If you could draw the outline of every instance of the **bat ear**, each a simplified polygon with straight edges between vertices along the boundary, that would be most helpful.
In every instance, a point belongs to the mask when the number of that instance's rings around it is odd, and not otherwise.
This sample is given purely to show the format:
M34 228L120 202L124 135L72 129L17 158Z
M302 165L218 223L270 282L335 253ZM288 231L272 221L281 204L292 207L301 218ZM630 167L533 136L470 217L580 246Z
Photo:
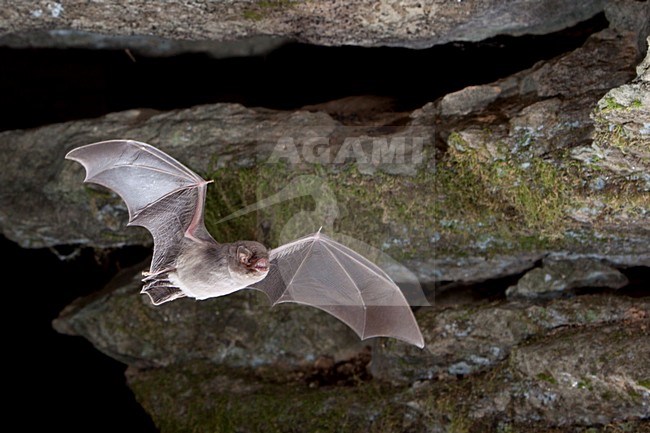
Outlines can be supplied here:
M245 247L240 245L237 249L237 256L239 261L244 264L248 264L252 255L251 251Z

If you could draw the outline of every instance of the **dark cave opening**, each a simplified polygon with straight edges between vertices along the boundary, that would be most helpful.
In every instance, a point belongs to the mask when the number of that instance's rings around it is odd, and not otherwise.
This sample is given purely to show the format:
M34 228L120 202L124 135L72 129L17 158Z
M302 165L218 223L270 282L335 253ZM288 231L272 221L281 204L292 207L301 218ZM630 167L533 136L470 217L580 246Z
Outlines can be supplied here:
M355 95L371 95L389 98L394 104L394 111L410 111L447 93L472 85L488 83L529 67L538 62L569 52L582 45L587 37L609 25L602 13L571 28L545 35L501 36L478 42L457 42L420 50L387 47L367 48L350 46L330 47L293 43L285 45L264 56L216 59L204 54L187 54L164 58L145 57L122 50L42 49L0 49L3 66L0 72L0 90L7 110L0 120L0 130L29 128L51 123L99 116L112 112L135 108L167 110L220 102L233 102L276 109L293 109Z
M97 253L89 248L79 249L66 260L61 260L58 254L49 248L25 249L0 235L0 247L3 252L3 269L10 269L17 277L5 291L9 308L3 316L12 353L8 357L9 371L15 378L9 382L8 394L12 396L12 405L20 409L19 413L10 413L20 424L45 430L64 426L66 431L156 431L152 422L136 401L131 391L125 384L124 373L126 366L99 352L84 338L59 334L52 327L51 323L65 307L77 298L100 290L119 269L139 263L150 254L149 248L131 247ZM39 412L28 419L23 415L34 410Z

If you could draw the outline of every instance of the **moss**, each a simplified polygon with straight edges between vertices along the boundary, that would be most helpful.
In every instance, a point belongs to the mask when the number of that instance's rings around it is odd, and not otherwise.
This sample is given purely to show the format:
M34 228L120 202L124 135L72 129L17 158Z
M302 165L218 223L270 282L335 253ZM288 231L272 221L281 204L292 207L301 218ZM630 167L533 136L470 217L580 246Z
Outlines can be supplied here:
M582 318L582 322L583 321L587 323L592 323L598 320L598 316L597 312L592 309L588 309L588 310L584 312L581 314Z
M162 369L141 372L131 378L130 384L138 399L143 403L161 432L191 431L230 432L313 432L368 431L377 433L400 430L403 412L388 401L392 395L391 389L372 383L351 387L328 387L311 389L301 382L272 383L256 377L253 371L247 370L229 369L212 364L198 362L183 367L173 366ZM367 413L374 413L373 420L367 417Z
M626 390L627 394L633 401L637 401L641 400L642 396L638 391L630 387L629 386Z
M459 134L453 132L448 139L449 149L446 158L438 164L437 183L439 194L444 197L437 215L446 220L463 221L463 231L467 237L459 241L466 246L474 239L480 239L480 234L489 235L500 242L492 242L487 252L497 253L509 250L539 250L563 243L560 234L564 232L573 224L566 215L571 196L568 179L568 171L544 159L531 157L524 160L512 155L504 159L494 158L481 150L472 148ZM503 149L504 145L496 143L497 154L511 155ZM441 226L441 233L450 232Z
M617 148L622 151L629 145L630 139L623 126L624 125L616 124L609 128L608 127L609 132L608 143L609 145Z
M215 187L209 188L209 195L206 206L206 224L215 237L229 241L239 238L257 239L272 246L279 245L282 236L298 236L318 230L322 225L326 231L340 232L380 248L387 239L392 226L406 227L406 238L419 237L413 244L426 245L430 232L428 223L431 219L434 205L430 198L434 180L424 172L412 178L381 173L370 175L361 174L354 164L326 170L320 165L293 167L283 164L261 164L255 167L233 170L229 168L216 171L209 176L215 180ZM217 224L220 219L256 203L258 208L254 212ZM420 250L410 249L410 245L399 245L395 250L401 257L418 254Z
M586 389L590 391L593 391L593 385L591 381L587 378L582 378L579 382L578 380L577 387L580 389Z
M647 141L642 134L634 133L629 133L624 121L622 124L620 119L616 121L610 121L606 115L602 115L596 114L595 119L596 130L594 136L594 143L603 148L613 147L621 151L624 155L628 155L632 149L638 152L643 153L647 147ZM640 107L633 102L627 110L631 110ZM626 117L632 116L634 114L628 114Z
M606 97L604 100L604 106L602 107L602 111L617 110L626 110L640 108L643 106L641 100L637 99L632 100L629 106L626 106L618 102L612 97Z
M548 383L555 385L557 385L557 381L552 374L551 374L547 372L542 372L537 374L537 379L541 380Z
M247 9L243 11L243 17L248 20L255 21L259 21L263 19L264 15L260 11L252 9Z
M648 389L650 389L650 378L646 379L643 379L638 381L637 384Z
M514 222L509 228L519 224L549 235L557 232L563 225L563 209L566 204L567 192L562 172L550 162L537 158L532 158L524 164L514 159L489 162L482 161L478 152L466 147L465 151L459 151L457 147L450 146L450 158L446 168L454 171L456 184L468 197L460 203L464 205L476 202L478 208L487 211L493 215L506 215L508 219L502 223Z
M208 176L215 180L214 187L210 187L206 210L206 224L217 239L229 241L239 238L257 239L273 246L279 244L282 231L291 228L298 235L317 230L323 224L325 229L343 233L378 247L383 246L393 236L405 240L397 245L386 245L387 252L397 260L430 253L429 241L435 231L453 238L464 237L468 239L473 235L463 221L469 221L477 230L497 237L511 231L511 225L507 229L497 225L497 231L487 221L483 228L475 226L486 219L483 211L475 201L483 194L478 185L466 176L458 177L452 168L435 172L422 169L414 176L400 176L381 173L370 175L361 174L353 163L333 169L314 165L296 168L281 164L262 164L252 168L221 169ZM254 212L217 224L219 220L248 206L269 198L281 192L285 197ZM539 238L527 233L521 244L533 248L539 243ZM451 199L441 204L436 195L445 195ZM458 250L458 241L449 243ZM440 243L437 248L446 248Z
M304 235L323 226L325 231L342 233L381 249L398 261L416 257L426 259L442 254L459 257L475 254L489 255L519 251L541 251L575 244L576 238L570 232L581 227L569 216L572 209L590 205L590 200L597 199L619 214L642 215L650 200L646 194L622 194L620 188L595 193L585 188L585 166L569 159L568 155L558 155L559 161L572 161L564 166L539 157L522 157L503 150L497 142L498 153L509 156L491 161L484 151L470 147L457 132L448 137L448 153L435 164L425 161L413 176L387 174L379 171L371 175L361 173L354 163L322 166L315 164L262 163L248 168L227 167L210 174L217 181L210 187L206 211L206 224L218 240L256 239L272 247L281 243L283 237ZM218 224L220 219L257 203L258 210ZM277 194L282 195L274 204L264 200ZM587 243L595 240L581 239Z
M601 398L606 401L610 401L614 399L616 397L614 393L613 392L609 390L604 390L600 395Z
M282 11L295 6L298 2L297 0L258 0L243 10L243 17L248 20L258 21L263 19L275 12Z
M623 109L626 107L625 106L617 102L616 101L613 97L606 97L604 100L604 106L603 110L614 110Z
M471 421L468 417L464 416L458 417L452 417L448 426L447 427L447 432L452 433L469 433L472 425Z

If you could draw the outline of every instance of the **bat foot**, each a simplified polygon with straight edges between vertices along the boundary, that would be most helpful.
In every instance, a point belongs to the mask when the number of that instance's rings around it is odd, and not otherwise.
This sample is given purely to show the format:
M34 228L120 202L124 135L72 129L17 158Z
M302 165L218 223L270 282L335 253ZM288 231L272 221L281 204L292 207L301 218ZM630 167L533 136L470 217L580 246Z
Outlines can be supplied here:
M141 292L148 295L154 305L158 305L186 296L184 292L170 283L161 281L155 281L144 286Z
M144 272L142 273L145 278L142 280L145 284L141 291L149 296L154 305L159 305L163 303L171 301L178 298L185 297L185 293L171 282L168 274L176 268L167 268L156 272Z

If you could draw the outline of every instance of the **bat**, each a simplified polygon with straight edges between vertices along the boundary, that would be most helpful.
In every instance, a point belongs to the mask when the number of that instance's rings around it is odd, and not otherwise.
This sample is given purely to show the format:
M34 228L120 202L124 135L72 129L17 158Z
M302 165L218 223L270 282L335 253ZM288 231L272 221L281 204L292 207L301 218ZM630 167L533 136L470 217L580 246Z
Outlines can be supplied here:
M154 245L150 270L144 273L142 293L147 294L155 306L183 297L200 300L226 295L242 289L254 289L266 293L272 305L290 302L316 307L329 313L347 325L362 339L381 336L395 338L423 348L424 340L412 311L403 293L387 274L368 259L319 231L270 250L260 243L252 241L239 241L231 243L218 243L208 232L204 223L204 209L207 187L212 181L207 181L164 152L148 144L130 140L109 140L82 146L70 151L65 158L82 164L86 172L84 181L101 185L117 193L125 201L129 215L128 225L142 226L152 233Z

